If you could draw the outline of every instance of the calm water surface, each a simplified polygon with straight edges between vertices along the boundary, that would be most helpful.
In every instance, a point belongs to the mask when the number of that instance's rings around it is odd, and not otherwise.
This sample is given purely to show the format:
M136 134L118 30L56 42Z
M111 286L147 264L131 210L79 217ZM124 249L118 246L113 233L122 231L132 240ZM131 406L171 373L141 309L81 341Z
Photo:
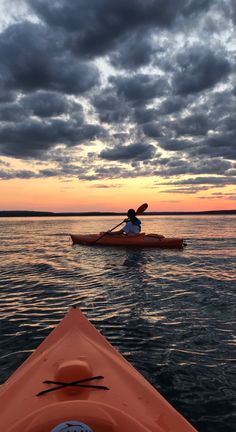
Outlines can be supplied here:
M185 250L161 250L72 246L68 233L91 233L110 229L123 219L116 217L22 218L0 218L1 245L0 251L0 383L4 382L38 345L65 314L71 305L78 304L90 320L102 333L161 393L181 413L201 432L232 432L236 430L234 414L236 405L235 384L235 294L236 278L235 274L236 242L235 236L236 218L232 216L172 216L155 217L147 216L142 218L144 231L161 233L167 236L181 236L188 240Z

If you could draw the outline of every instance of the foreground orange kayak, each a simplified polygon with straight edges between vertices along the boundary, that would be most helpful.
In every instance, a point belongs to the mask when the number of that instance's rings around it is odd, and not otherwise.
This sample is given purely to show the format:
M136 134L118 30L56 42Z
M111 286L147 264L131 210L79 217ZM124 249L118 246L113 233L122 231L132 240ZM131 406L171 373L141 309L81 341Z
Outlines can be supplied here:
M9 432L137 432L191 432L196 431L109 343L85 317L79 309L74 307L35 351L0 388L0 404L1 408L0 431Z
M89 246L95 245L118 246L125 246L142 247L165 248L183 248L184 244L184 240L180 238L168 238L161 235L155 234L139 234L130 236L121 234L117 235L105 235L101 237L101 234L81 234L75 235L71 234L70 236L74 244L91 245Z

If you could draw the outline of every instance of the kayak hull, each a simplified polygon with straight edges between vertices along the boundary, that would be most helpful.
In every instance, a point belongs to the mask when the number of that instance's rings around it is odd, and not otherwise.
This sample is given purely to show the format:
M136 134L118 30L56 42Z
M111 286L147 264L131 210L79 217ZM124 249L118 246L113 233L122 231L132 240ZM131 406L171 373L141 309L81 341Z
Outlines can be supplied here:
M78 308L72 308L60 323L32 354L0 388L0 399L1 409L0 430L6 432L51 432L58 425L64 422L78 421L87 425L94 432L118 432L122 431L137 432L195 432L194 428L121 356L85 317Z
M121 235L105 235L101 238L101 234L71 234L70 236L74 244L88 245L91 246L100 245L107 246L138 247L147 248L145 247L158 248L178 248L180 249L184 247L184 239L180 238L168 238L161 235L155 234L151 234L147 235L143 234L129 236L120 234Z

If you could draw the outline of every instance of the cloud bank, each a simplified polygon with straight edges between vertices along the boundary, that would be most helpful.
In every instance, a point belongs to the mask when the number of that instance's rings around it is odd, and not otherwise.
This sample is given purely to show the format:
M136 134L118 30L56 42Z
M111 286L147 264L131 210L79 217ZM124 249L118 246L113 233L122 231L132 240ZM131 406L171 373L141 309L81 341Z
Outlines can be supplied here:
M198 2L191 0L154 0L145 2L141 0L100 1L88 0L21 0L22 13L4 21L0 35L0 158L0 178L76 177L82 180L99 180L144 176L157 177L160 181L186 190L187 185L197 191L196 183L205 187L207 178L211 178L211 186L235 185L236 168L235 122L236 106L235 65L235 8L233 0L202 0ZM18 170L6 164L6 157L24 161L32 161L32 170ZM48 168L39 168L42 161ZM184 181L182 176L187 176L188 182Z

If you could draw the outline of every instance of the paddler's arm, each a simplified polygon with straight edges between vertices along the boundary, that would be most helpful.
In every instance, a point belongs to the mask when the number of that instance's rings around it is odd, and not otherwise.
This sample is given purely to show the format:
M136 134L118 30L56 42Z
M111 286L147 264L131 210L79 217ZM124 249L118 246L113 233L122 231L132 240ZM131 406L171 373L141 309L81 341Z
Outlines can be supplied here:
M112 236L113 235L125 234L124 233L123 229L122 229L118 231L108 232L105 234L110 235Z

